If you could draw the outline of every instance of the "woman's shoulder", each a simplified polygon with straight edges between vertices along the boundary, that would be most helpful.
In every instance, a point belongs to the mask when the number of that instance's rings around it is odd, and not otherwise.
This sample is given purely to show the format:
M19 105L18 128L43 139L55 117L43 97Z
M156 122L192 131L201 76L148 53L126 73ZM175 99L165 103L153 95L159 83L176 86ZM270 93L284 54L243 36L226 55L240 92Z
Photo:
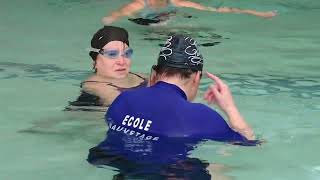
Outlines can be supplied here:
M95 75L93 75L89 77L85 80L81 82L81 86L83 90L91 92L91 91L102 90L102 91L110 89L107 85L106 87L106 85L111 83L106 80L102 79Z
M131 75L138 77L142 79L147 80L149 76L148 74L144 73L142 73L130 72Z
M92 75L88 77L88 78L81 82L85 83L88 82L99 81L100 78L95 74L92 74Z

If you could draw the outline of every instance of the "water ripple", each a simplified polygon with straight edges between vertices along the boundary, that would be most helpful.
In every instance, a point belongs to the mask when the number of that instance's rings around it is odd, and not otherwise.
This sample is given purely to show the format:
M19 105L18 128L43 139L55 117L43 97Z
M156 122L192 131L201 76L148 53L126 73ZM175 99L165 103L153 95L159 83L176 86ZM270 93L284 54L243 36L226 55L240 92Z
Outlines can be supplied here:
M297 77L281 75L268 75L261 74L261 75L246 73L248 74L228 73L217 74L218 76L228 83L234 94L241 95L257 96L266 95L273 95L283 93L289 94L292 97L310 99L316 97L320 97L320 76L313 76ZM0 72L0 79L4 79L29 78L40 79L46 81L56 81L75 80L80 81L86 78L91 72L87 71L74 70L58 67L60 66L49 64L26 64L22 63L0 62L1 69ZM212 82L209 78L204 78L201 83L200 91L205 91Z
M226 73L217 75L228 83L234 94L241 95L259 96L264 95L272 95L282 93L286 93L293 97L302 98L307 98L320 97L320 76L297 77L293 77L277 75L264 75L248 74ZM205 91L212 82L212 81L208 79L204 79L200 87L200 90Z
M82 80L86 78L90 73L90 71L85 71L66 69L68 68L62 68L56 65L50 64L30 64L20 63L4 62L0 62L0 66L3 67L0 71L0 79L10 79L26 77L28 78L41 79L47 81L68 80Z

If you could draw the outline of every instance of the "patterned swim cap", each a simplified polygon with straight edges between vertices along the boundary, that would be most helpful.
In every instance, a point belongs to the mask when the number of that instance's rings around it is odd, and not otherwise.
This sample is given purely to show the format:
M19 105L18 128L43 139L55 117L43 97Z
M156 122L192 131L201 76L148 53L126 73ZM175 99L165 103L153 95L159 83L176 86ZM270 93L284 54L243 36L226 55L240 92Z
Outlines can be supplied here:
M160 51L157 65L160 65L172 67L186 69L191 69L199 71L202 71L203 67L203 58L199 51L197 44L197 42L193 39L189 37L181 35L174 35L169 37L164 45L161 49Z

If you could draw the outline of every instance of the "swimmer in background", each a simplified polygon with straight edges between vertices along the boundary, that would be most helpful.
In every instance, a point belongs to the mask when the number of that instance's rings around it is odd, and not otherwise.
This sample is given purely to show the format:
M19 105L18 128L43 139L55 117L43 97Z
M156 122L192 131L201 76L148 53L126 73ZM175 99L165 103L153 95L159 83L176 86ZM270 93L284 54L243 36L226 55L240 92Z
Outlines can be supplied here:
M260 12L255 10L247 9L243 9L227 7L219 7L219 8L203 6L203 5L191 1L181 0L135 0L130 3L125 5L118 10L111 13L111 15L105 17L101 20L105 24L110 24L124 16L133 17L128 19L140 25L144 25L157 24L169 20L170 16L175 15L177 11L177 7L183 7L192 8L200 10L221 13L232 13L247 14L265 18L270 18L276 15L276 11L272 11Z
M95 33L91 41L91 50L89 54L93 61L93 65L94 73L84 81L81 84L81 94L76 101L69 103L65 110L101 111L105 112L105 110L121 92L130 90L146 86L148 82L146 77L141 74L138 74L130 72L131 64L131 58L133 51L129 46L128 32L122 28L110 26L104 26Z

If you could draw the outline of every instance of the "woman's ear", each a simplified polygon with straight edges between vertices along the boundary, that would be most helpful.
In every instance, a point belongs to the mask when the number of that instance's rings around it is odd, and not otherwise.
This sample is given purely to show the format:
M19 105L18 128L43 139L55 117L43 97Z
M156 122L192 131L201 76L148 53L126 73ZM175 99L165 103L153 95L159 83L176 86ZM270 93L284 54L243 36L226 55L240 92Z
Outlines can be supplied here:
M92 64L92 68L96 74L97 71L96 64L96 60L94 60Z

